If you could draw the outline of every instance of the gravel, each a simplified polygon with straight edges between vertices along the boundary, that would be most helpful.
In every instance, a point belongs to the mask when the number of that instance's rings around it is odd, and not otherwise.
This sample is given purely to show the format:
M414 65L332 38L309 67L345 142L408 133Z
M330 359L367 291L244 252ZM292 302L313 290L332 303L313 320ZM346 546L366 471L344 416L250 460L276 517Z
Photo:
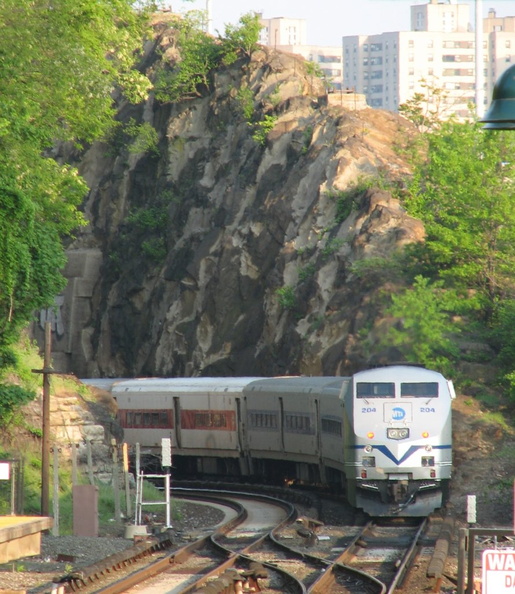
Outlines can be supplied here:
M119 535L92 537L62 536L42 535L40 555L19 559L0 566L0 589L26 591L31 594L43 594L50 593L52 589L52 580L74 571L95 564L109 556L134 546L134 540L124 538L125 528L117 530L110 526L109 532L114 533L118 531ZM224 515L220 510L204 505L184 502L180 505L179 516L173 520L173 530L177 544L188 541L192 535L197 533L199 529L215 525L223 519ZM157 523L160 518L154 518ZM147 531L152 532L151 526Z

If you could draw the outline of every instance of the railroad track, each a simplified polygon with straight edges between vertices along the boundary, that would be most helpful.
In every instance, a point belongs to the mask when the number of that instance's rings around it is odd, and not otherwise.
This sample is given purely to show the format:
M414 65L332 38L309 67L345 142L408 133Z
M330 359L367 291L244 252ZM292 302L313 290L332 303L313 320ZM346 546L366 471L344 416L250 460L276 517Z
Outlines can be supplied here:
M391 520L373 520L362 526L324 526L312 518L298 517L295 507L290 503L266 496L231 492L195 492L191 490L174 490L174 497L207 500L232 510L230 520L185 546L177 547L170 532L151 538L80 573L63 576L61 594L73 592L112 594L128 592L141 594L163 592L232 592L257 580L262 591L290 593L359 594L393 593L405 577L422 542L427 521Z

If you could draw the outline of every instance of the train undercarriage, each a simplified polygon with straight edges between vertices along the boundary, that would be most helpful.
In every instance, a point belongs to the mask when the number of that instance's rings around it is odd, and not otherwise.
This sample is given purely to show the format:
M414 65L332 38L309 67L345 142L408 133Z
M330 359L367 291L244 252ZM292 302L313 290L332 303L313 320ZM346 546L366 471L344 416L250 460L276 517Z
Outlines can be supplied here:
M379 481L357 481L354 493L355 506L361 508L371 516L394 516L403 517L426 516L444 504L448 487L448 481L444 480L419 481L409 480L397 480Z

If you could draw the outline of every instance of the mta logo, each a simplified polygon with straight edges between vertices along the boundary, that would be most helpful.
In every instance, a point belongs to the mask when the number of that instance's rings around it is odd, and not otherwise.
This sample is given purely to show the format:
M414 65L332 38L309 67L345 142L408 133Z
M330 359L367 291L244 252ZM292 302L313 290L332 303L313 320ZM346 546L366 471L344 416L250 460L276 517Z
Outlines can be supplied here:
M406 415L406 413L404 409L399 407L394 407L392 410L392 419L398 421L403 420Z

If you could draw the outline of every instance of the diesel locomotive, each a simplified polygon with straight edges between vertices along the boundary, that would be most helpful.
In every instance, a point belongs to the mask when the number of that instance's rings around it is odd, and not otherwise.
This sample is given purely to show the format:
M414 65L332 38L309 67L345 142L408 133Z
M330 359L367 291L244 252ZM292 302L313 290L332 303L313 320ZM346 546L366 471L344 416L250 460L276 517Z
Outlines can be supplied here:
M439 373L419 366L399 364L361 371L349 377L202 378L148 378L114 381L110 387L117 404L125 441L130 444L139 443L142 452L159 453L163 437L171 440L174 468L182 474L204 474L276 480L325 485L345 491L349 503L373 516L424 516L443 505L451 476L452 462L451 427L451 401L455 396L453 384Z

